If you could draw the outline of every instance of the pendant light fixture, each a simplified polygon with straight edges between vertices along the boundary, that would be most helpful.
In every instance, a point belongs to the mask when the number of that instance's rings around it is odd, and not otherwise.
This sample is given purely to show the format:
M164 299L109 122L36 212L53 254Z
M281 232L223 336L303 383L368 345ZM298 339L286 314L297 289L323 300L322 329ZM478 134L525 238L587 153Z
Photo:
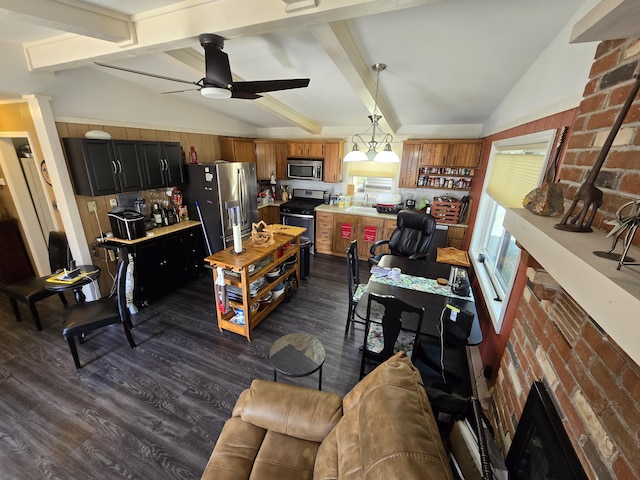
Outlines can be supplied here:
M377 63L372 65L372 69L377 73L374 109L372 115L368 116L371 126L365 131L352 137L352 141L354 145L352 150L346 154L343 160L345 162L351 162L372 160L377 162L388 163L398 163L400 160L397 154L392 151L390 144L393 140L393 136L383 131L379 125L379 121L382 117L378 112L378 108L379 80L380 72L386 69L386 64L382 63ZM369 146L367 152L361 151L358 146L359 143ZM363 139L363 135L367 135L371 129L371 138L368 142ZM382 138L378 141L376 138L376 133L382 134ZM378 151L378 147L384 145L380 151Z

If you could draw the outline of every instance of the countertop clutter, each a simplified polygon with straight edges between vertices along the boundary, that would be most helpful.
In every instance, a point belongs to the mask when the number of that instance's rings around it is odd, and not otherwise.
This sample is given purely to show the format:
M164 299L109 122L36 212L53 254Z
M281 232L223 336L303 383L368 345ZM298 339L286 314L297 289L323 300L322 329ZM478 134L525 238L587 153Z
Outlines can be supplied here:
M174 233L199 225L200 225L200 221L189 220L185 220L169 226L153 228L152 230L147 231L145 236L134 240L129 240L113 237L108 238L108 241L111 241L128 245L132 245L136 244Z

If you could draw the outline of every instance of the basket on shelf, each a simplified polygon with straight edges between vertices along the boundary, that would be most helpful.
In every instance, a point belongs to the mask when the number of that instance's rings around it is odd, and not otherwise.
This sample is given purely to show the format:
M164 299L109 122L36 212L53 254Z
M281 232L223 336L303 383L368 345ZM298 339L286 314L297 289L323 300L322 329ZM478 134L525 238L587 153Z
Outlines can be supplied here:
M449 224L457 224L461 208L461 201L438 201L434 200L431 209L431 213L435 218L437 222Z

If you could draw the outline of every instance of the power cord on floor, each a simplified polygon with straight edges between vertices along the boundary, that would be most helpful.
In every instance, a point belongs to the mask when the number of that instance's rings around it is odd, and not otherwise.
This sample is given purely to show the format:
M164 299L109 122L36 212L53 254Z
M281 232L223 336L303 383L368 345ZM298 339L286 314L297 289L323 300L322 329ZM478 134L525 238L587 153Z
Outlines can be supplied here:
M440 360L441 376L444 383L446 383L445 373L444 358L444 315L448 308L444 307L441 313L440 318L439 331L440 329Z

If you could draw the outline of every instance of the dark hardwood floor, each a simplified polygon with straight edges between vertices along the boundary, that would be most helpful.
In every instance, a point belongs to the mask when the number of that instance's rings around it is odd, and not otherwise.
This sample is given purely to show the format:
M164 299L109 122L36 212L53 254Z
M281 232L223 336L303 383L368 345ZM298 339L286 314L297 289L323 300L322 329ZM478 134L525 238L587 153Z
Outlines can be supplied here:
M78 348L82 369L76 371L68 346L61 333L65 310L56 296L37 303L44 330L37 332L25 306L21 306L23 322L16 322L7 297L0 294L0 479L196 479L200 477L225 421L229 418L238 395L256 378L274 379L267 355L272 343L282 335L298 331L313 333L322 341L327 353L323 371L323 390L345 395L358 381L363 330L359 324L345 337L344 331L347 309L345 258L314 254L311 258L311 277L302 281L294 299L281 305L254 330L252 343L237 334L218 331L214 310L212 280L209 274L156 301L133 316L136 349L131 350L119 323L95 332ZM319 377L315 374L304 378L278 377L279 381L316 388ZM368 279L367 265L361 262L361 282ZM427 384L428 378L420 362L416 362ZM431 380L438 382L441 378L436 374Z
M224 422L228 419L239 393L255 378L273 379L268 359L269 346L281 335L297 331L311 332L323 342L327 355L323 373L323 390L344 394L357 383L362 339L361 327L344 337L347 307L344 258L316 255L311 257L311 275L300 287L291 302L282 304L254 331L252 343L231 332L219 332L216 324L210 275L199 279L143 309L133 317L136 349L130 349L120 325L112 325L96 332L79 349L82 368L76 371L68 346L60 333L65 311L57 296L38 302L44 330L36 331L27 309L21 306L23 322L16 322L6 296L0 294L0 479L100 479L133 478L146 479L191 479L200 477ZM280 380L317 389L317 373L309 377Z

